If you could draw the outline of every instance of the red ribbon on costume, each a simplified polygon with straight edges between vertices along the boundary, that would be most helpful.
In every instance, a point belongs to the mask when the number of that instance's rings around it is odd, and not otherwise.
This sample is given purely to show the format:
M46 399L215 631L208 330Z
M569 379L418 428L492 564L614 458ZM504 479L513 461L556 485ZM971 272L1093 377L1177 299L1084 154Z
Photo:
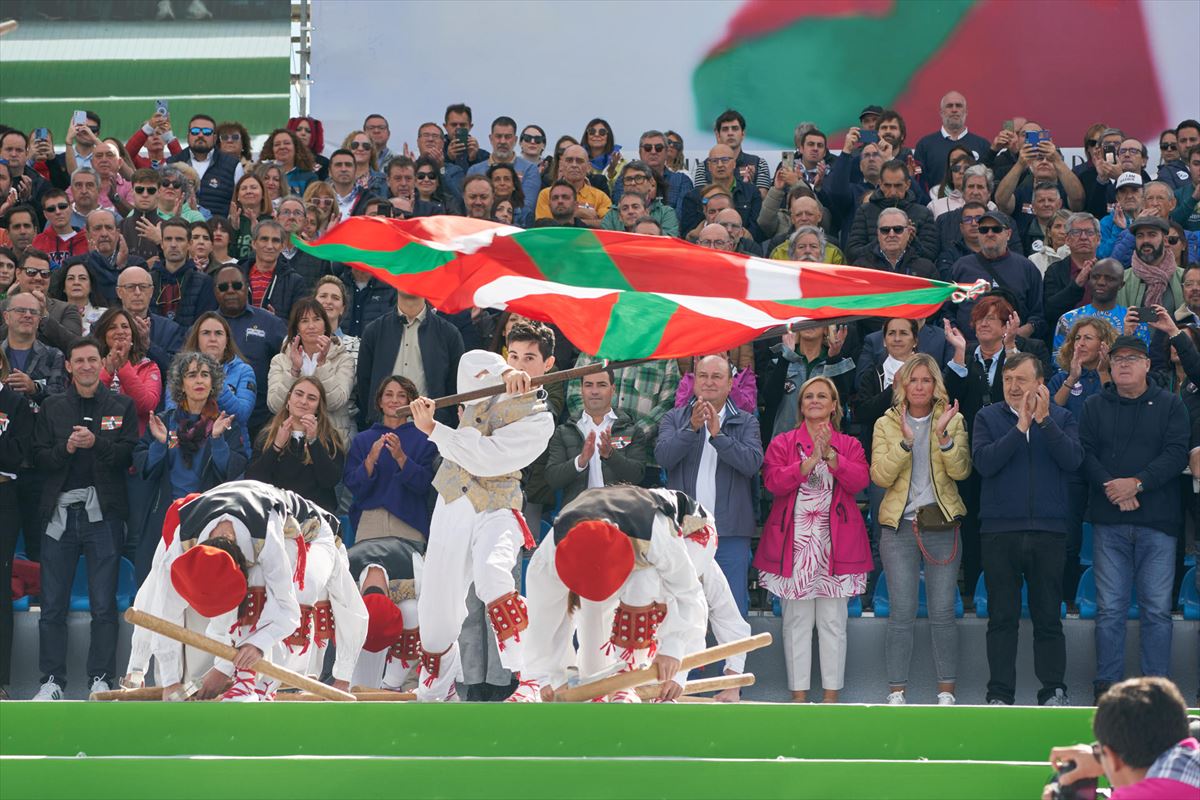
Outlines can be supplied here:
M531 550L535 548L536 544L534 539L523 515L519 510L513 509L513 514L524 537L524 547Z
M714 532L711 526L706 525L701 529L688 534L685 538L696 542L702 547L707 547L710 539Z
M297 549L297 562L295 571L293 576L293 580L298 586L299 591L304 589L304 580L306 569L306 561L308 545L302 533L295 538Z

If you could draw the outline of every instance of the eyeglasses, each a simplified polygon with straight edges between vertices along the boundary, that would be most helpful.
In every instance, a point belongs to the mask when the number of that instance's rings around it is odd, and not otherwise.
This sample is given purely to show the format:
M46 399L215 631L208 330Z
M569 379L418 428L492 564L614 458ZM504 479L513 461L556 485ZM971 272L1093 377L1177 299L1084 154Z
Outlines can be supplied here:
M647 182L648 180L647 176L640 174L627 174L624 178L624 183L631 185L639 185Z
M373 125L369 125L365 127L365 130L369 132L381 132L389 130L388 126L385 124L375 124Z
M1091 148L1097 146L1100 142L1096 139L1085 139L1085 148Z
M961 218L961 222L969 224L976 224L982 219L982 215L970 215L972 216L963 215Z
M608 129L601 127L596 127L587 129L587 136L607 136L609 132Z
M431 181L436 180L437 176L435 172L424 172L417 172L415 178L419 181Z
M70 207L69 203L62 202L57 204L44 206L45 213L53 213L57 211L61 211L66 210Z
M723 157L710 157L706 160L710 163L723 165L734 161L733 157L721 156Z
M1114 365L1121 364L1133 364L1146 358L1145 356L1139 355L1128 355L1126 356L1110 357L1110 363Z
M158 186L134 186L133 191L137 194L147 194L152 196L158 193Z
M1161 150L1177 150L1178 146L1177 142L1160 142L1159 146Z
M1177 245L1181 240L1178 235L1172 235L1168 236L1166 240L1168 244L1173 245Z
M701 246L712 249L729 247L730 243L729 239L713 240L706 240L702 239L697 241Z
M907 230L907 226L879 226L877 229L880 234L894 234L898 235Z
M132 292L150 292L153 288L153 283L130 283L122 286L118 286L118 289L124 288Z
M1141 148L1119 148L1116 154L1121 155L1141 155Z
M224 142L232 142L241 140L241 134L237 132L221 134L219 138Z
M245 285L243 281L234 281L232 282L223 282L216 285L219 292L236 291L242 291Z
M1005 230L1004 226L996 225L981 225L977 227L980 234L998 234Z
M641 147L642 151L647 152L663 152L667 146L661 143L656 144L643 144Z
M51 270L47 268L43 270L36 268L26 267L22 269L26 276L33 278L48 278L50 274Z
M314 197L307 201L309 204L324 208L325 207L331 207L334 201L333 198L323 197Z
M291 208L286 209L279 209L276 213L276 217L304 217L304 211Z
M370 150L372 145L368 142L358 142L356 141L349 144L349 149L354 150Z
M201 135L206 136L212 135L214 131L214 127L191 127L189 130L190 135L197 136Z
M543 135L521 134L520 139L524 143L543 144L546 142L546 137Z
M11 307L6 310L18 316L40 316L41 312L40 309L35 308L15 307Z
M683 146L682 140L667 139L667 147L672 149L681 150Z
M170 180L164 180L160 182L161 188L165 188L182 189L183 185L182 181Z
M1070 238L1095 238L1097 234L1094 230L1090 229L1079 230L1077 229L1067 231L1067 236Z
M93 134L98 135L100 131L100 127L97 125L85 125Z

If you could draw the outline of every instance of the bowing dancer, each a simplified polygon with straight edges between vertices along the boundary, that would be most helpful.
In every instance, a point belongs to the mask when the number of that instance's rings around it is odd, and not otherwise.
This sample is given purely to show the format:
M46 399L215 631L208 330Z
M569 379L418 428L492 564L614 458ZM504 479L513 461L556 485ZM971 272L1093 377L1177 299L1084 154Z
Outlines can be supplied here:
M356 580L369 616L366 638L356 665L352 682L354 686L400 691L420 662L420 631L417 625L417 601L424 549L422 543L395 536L384 536L357 542L348 552L351 576Z
M532 558L526 578L530 612L523 679L510 702L539 702L567 682L567 671L573 662L572 637L578 624L578 666L581 677L610 672L617 656L628 670L650 663L655 666L663 687L659 701L677 700L688 675L680 666L685 653L703 649L706 611L704 592L684 543L686 534L711 530L710 520L691 512L695 504L683 494L624 485L586 490L561 510L551 535L546 536ZM638 702L633 691L614 692L609 701ZM605 629L612 634L604 643Z
M425 590L418 599L418 614L422 649L418 701L456 700L455 682L462 671L457 642L466 614L465 597L473 580L477 596L484 602L497 642L501 665L514 672L521 671L522 635L528 624L526 605L516 588L512 570L524 547L532 548L534 543L522 514L521 470L535 460L546 448L555 426L542 391L530 392L530 375L509 365L497 354L475 349L464 354L458 364L457 388L463 392L504 383L505 393L464 404L457 430L434 420L435 401L419 397L409 405L414 424L438 449L444 460L432 483L438 494L432 518L425 568Z
M324 527L336 531L337 519L297 494L255 481L234 481L219 485L195 497L178 499L171 507L178 512L178 524L170 515L149 576L138 593L136 607L182 626L189 608L208 621L206 635L237 647L237 657L232 663L218 658L204 675L197 697L204 700L219 696L224 700L253 701L272 696L272 685L256 685L255 665L265 656L281 664L289 653L284 642L302 622L297 590L302 578L318 585L325 547L288 546L287 538L304 540L304 531ZM133 645L130 668L144 670L151 654L155 657L158 681L166 700L180 696L184 650L176 641L138 629ZM311 559L313 579L305 577ZM305 556L289 557L290 548Z

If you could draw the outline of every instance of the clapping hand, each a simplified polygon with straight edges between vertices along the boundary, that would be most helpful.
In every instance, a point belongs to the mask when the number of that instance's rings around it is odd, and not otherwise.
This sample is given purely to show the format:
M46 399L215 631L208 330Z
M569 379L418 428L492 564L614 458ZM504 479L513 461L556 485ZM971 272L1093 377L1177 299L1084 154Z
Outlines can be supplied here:
M406 461L406 454L403 449L398 436L390 432L383 435L381 440L394 460L399 466L403 467Z
M148 427L154 439L160 443L166 445L168 438L168 432L165 424L158 415L151 413L148 418Z
M576 463L578 467L582 468L586 466L596 451L597 436L594 430L588 434L585 440L581 451Z
M957 399L949 405L946 408L936 421L935 430L937 436L939 440L943 440L947 438L947 430L949 425L953 419L959 412L959 407ZM941 442L945 445L945 440Z
M602 459L606 459L612 454L613 450L611 435L611 428L606 428L601 433L597 445Z
M230 428L233 422L234 418L222 410L213 422L211 433L211 438L218 438L224 435Z

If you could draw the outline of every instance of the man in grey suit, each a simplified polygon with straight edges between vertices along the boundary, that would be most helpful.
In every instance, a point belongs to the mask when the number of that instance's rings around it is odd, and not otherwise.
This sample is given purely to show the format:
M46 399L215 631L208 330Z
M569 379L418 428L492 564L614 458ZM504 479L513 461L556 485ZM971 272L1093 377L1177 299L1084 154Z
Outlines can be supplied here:
M46 296L51 269L49 256L42 251L28 247L18 259L15 284L12 290L29 293L38 303L40 314L36 336L42 343L62 351L66 350L74 340L82 336L82 319L78 309L69 303ZM7 336L7 318L6 324L0 327L0 337Z

